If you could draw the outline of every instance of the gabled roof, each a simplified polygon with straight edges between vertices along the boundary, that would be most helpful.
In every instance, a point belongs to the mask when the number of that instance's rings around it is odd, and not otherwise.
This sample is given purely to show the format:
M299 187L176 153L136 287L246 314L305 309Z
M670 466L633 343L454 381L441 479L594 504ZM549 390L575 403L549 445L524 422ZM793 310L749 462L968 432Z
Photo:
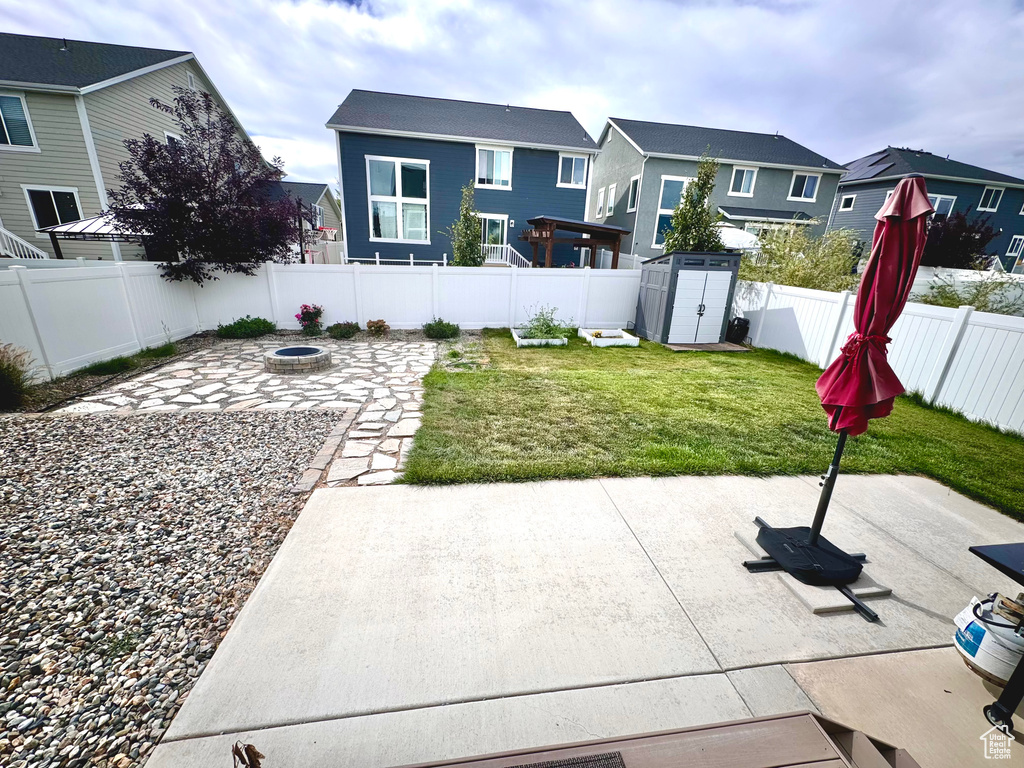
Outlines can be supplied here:
M324 183L312 183L281 180L268 183L268 196L271 201L279 201L290 195L293 200L301 200L304 204L316 204L328 190L328 185Z
M4 33L0 33L0 83L11 84L52 86L69 90L81 89L135 72L192 56L191 52L156 49Z
M842 166L781 135L640 121L620 118L609 118L609 123L619 129L642 153L695 159L705 153L724 162L734 161L841 171Z
M989 182L1019 185L1024 185L1024 180L1004 174L946 158L921 150L914 150L903 148L887 147L886 149L858 159L848 164L848 172L842 179L842 183L904 176L911 173L915 173L926 176L960 179L972 182Z
M486 141L533 147L597 151L596 143L570 112L377 92L353 89L326 124L328 128L366 133L410 136L471 142Z

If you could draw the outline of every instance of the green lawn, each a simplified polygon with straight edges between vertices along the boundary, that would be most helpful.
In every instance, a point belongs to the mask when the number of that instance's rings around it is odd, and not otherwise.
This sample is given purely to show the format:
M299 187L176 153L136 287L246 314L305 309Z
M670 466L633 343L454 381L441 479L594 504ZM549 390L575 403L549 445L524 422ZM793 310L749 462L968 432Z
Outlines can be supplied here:
M478 370L446 371L437 367L427 375L423 422L408 461L404 480L420 484L605 476L692 474L818 474L826 468L835 445L835 435L829 432L813 386L820 370L792 357L762 350L745 353L676 353L644 341L639 349L619 348L593 349L574 337L567 348L515 348L508 331L484 331L484 344L492 366ZM866 473L926 474L964 494L1024 520L1024 438L972 423L955 414L900 398L891 417L873 422L867 433L849 440L843 462L844 471Z

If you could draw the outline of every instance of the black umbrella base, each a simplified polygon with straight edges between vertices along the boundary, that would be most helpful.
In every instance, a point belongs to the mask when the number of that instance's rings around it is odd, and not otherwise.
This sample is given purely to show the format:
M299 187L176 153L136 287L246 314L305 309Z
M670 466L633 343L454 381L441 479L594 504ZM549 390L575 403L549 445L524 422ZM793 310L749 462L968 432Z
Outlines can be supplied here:
M823 537L819 536L815 544L808 544L812 529L806 527L774 528L758 517L754 522L760 527L755 541L768 555L756 560L745 561L743 565L751 572L784 571L802 583L814 586L833 586L849 599L857 611L869 621L878 621L878 615L861 601L848 587L860 577L866 556L860 553L854 554L846 553Z

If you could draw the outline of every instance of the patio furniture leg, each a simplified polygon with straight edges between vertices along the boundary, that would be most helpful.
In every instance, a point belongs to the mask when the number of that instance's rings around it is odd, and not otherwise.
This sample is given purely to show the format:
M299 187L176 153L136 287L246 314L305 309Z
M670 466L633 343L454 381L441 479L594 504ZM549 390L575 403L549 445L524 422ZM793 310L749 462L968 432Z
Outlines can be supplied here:
M868 622L875 622L879 620L879 616L853 593L847 585L842 585L835 588L846 597L853 605L855 610L863 616Z

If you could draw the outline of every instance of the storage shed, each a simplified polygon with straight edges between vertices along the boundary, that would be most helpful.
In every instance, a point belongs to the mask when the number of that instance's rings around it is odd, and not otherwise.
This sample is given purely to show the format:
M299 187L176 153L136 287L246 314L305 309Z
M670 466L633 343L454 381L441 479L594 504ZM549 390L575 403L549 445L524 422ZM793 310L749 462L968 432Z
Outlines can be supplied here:
M676 252L644 262L641 266L641 282L635 324L635 332L648 340L671 344L718 343L724 339L741 258L740 254Z

